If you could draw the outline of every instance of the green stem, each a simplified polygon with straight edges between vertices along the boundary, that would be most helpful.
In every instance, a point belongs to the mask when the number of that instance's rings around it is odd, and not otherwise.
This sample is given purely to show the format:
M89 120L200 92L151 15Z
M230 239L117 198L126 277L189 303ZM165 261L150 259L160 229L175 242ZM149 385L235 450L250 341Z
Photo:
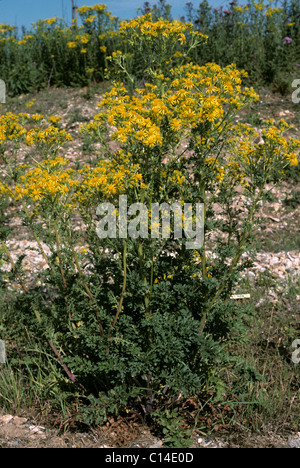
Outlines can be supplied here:
M82 281L83 286L89 298L93 304L95 308L95 311L101 337L104 338L104 332L100 317L100 312L97 303L90 290L84 278L80 265L79 265L77 253L75 251L73 246L69 234L69 244L71 248L73 255L74 261L77 268L78 273Z
M148 283L147 278L145 271L147 270L144 267L144 262L143 247L142 242L140 242L138 247L138 251L140 267L144 285L145 283L145 287ZM145 305L146 313L148 316L149 310L150 299L149 294L149 293L145 295L144 300Z
M30 222L30 226L33 234L38 245L40 251L45 261L51 270L51 264L50 266L49 260L43 248L40 240L38 236L35 231L34 227L32 225L31 218L28 211L26 206L24 200L22 200L22 205L24 210L27 217Z
M202 272L203 278L206 278L207 276L206 263L206 251L205 236L204 234L204 238L202 250ZM201 189L204 207L203 214L203 218L204 226L205 227L206 218L207 208L207 204L205 190L205 186L203 181L202 187L202 191Z
M55 222L54 220L54 226L56 238L57 250L58 250L57 254L59 262L61 274L63 282L65 288L67 288L67 285L63 269L62 264L60 250L60 242L58 229L56 220Z
M127 282L127 241L124 241L123 256L123 285L120 299L116 314L112 323L110 331L107 338L107 350L106 348L107 354L109 351L109 341L111 337L112 333L113 330L115 326L121 311L125 294Z

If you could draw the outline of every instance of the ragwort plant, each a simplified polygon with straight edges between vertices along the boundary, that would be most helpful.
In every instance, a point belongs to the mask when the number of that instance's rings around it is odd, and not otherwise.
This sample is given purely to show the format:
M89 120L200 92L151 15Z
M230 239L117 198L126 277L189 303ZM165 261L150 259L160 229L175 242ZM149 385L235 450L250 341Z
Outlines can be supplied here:
M161 421L170 444L179 439L172 428L167 435L165 414L174 414L182 399L200 394L211 378L215 383L218 370L228 362L227 343L242 340L242 318L245 311L231 299L242 271L251 264L252 232L259 204L267 192L267 184L280 178L287 167L297 165L300 141L283 136L289 126L284 122L266 121L260 132L248 125L236 123L235 117L240 110L258 98L254 90L243 86L244 72L231 65L223 68L213 62L202 66L184 62L173 68L170 62L170 69L155 70L144 85L134 90L118 83L105 95L93 120L80 128L83 136L87 135L102 147L102 157L96 156L91 164L74 169L68 159L60 155L64 143L68 143L69 136L54 126L43 128L44 122L21 135L26 143L38 150L39 158L33 155L32 164L20 174L1 183L1 195L9 197L23 212L25 223L34 236L38 250L46 266L29 286L20 261L14 263L6 242L2 243L3 251L22 289L13 299L14 318L7 312L2 320L8 340L20 339L25 349L29 334L36 344L53 352L62 371L59 385L80 400L80 417L87 423L101 423L114 413L140 411L147 420ZM153 225L150 220L152 203L182 206L183 202L194 205L203 203L204 243L188 249L193 233L179 237L172 226L165 236L153 235L164 221L159 217ZM109 202L119 230L119 201L122 194L130 207L139 207L128 212L129 220L136 226L136 235L99 238L97 232L99 205ZM154 31L163 26L166 33L156 37L156 41L174 41L171 50L184 40L180 34L172 34L173 23L155 23L148 15L141 20ZM145 37L138 34L142 23L131 24L128 35L144 43ZM2 145L14 134L3 132ZM108 142L112 139L118 143L114 152ZM6 159L8 177L14 173ZM225 388L221 380L217 387Z
M171 21L161 18L154 20L151 12L129 21L124 21L120 23L118 31L120 38L120 43L123 50L115 50L111 56L106 57L113 64L109 68L107 76L125 80L131 91L136 87L148 81L152 81L157 75L168 75L172 67L181 65L190 60L191 51L198 47L207 40L207 36L195 30L192 23L184 23L177 20Z

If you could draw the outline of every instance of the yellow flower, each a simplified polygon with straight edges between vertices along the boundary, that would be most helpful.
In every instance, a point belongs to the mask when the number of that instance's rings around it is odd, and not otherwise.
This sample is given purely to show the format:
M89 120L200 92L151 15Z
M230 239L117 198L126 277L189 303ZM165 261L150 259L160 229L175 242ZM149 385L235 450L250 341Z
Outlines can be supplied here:
M265 7L263 3L254 3L255 8L258 10L263 10Z
M38 121L42 120L44 119L44 115L36 113L35 115L34 113L31 117L33 120Z
M36 99L33 99L33 100L26 103L25 104L27 108L31 108L33 106L36 101Z
M90 37L84 36L82 37L81 38L81 43L86 44L88 43L90 39L88 38Z
M95 21L97 17L94 15L92 16L91 16L85 19L86 24L87 23L91 23L90 24L94 22Z
M73 49L71 48L76 48L77 47L77 43L75 42L68 42L67 44L68 48Z
M171 129L175 131L179 131L182 127L182 123L179 119L175 118L171 120L170 125Z
M51 18L44 21L49 25L51 25L55 23L56 21L57 23L57 17L53 18Z
M48 122L55 124L61 121L62 118L59 116L50 116L48 120L50 121Z

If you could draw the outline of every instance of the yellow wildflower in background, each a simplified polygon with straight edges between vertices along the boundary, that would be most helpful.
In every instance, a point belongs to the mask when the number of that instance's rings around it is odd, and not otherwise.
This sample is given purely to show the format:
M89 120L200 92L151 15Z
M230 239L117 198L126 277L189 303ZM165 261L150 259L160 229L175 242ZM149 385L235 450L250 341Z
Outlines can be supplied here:
M61 121L62 118L59 116L50 116L48 119L49 122L53 124L56 124Z
M48 19L45 20L45 22L49 25L51 26L52 25L57 22L58 18L56 17Z
M44 119L44 115L36 113L37 114L33 114L31 117L33 120L37 121L37 122L42 120Z
M82 37L81 38L81 43L86 44L90 41L90 38L88 36L84 36Z
M94 14L93 16L91 16L85 19L86 24L87 23L91 23L90 24L94 22L97 18Z
M26 138L26 142L28 146L32 146L34 143L38 146L44 146L49 148L54 147L58 147L69 141L72 141L72 136L64 130L59 130L57 127L51 126L43 130L36 128L30 130L27 134Z
M36 99L34 99L26 103L25 104L27 108L29 108L33 107L34 103L35 105Z

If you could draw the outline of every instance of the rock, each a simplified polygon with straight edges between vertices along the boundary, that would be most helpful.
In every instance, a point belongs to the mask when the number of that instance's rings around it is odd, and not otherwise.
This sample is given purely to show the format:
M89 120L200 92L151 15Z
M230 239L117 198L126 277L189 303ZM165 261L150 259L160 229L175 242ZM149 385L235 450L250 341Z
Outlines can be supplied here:
M30 431L34 434L43 434L45 432L45 428L41 426L33 426L33 425L28 427Z
M6 350L5 341L1 340L0 341L0 362L1 364L5 364L6 360Z
M160 448L160 450L163 446L163 442L161 440L157 439L155 440L153 440L153 445L149 446L149 448Z
M261 307L261 306L265 305L266 300L265 299L263 296L255 306L257 308Z
M15 448L19 446L19 442L17 439L16 441L8 442L7 441L7 445Z
M287 443L288 447L291 448L300 448L300 433L298 433L298 437L296 438L292 438L290 437Z
M0 423L2 422L3 424L7 424L12 420L13 420L14 417L11 415L3 415L5 416L1 416L0 419Z
M197 443L198 441L198 445L202 448L224 448L225 446L225 444L223 442L219 441L215 440L217 441L207 440L209 439L198 438Z

